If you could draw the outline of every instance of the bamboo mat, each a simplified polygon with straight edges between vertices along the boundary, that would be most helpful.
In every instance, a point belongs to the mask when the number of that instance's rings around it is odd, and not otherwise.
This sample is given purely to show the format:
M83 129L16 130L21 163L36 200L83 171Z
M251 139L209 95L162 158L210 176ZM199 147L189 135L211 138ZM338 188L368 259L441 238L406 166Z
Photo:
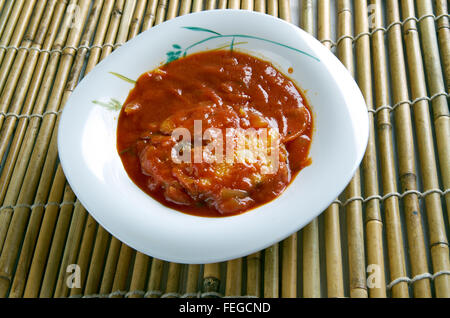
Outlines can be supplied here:
M217 0L69 0L0 0L0 297L211 297L234 296L259 297L450 297L450 270L448 241L450 212L450 128L448 103L450 79L450 31L446 0L370 0L316 0ZM366 99L370 120L371 133L367 152L358 171L342 195L313 222L293 236L263 251L238 259L218 264L192 265L169 263L140 254L114 238L95 222L79 202L66 181L58 160L56 141L59 113L80 79L116 48L140 32L175 16L215 8L238 8L263 12L297 23L335 53L355 77Z

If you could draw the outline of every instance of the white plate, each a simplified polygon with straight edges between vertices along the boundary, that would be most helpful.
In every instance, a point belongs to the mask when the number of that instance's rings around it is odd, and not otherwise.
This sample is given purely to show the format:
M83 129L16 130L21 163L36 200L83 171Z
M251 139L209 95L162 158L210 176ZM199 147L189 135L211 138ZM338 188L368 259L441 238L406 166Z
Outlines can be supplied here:
M60 160L66 176L76 195L92 216L114 236L136 250L163 260L184 263L204 263L217 262L244 256L267 247L293 234L320 214L343 190L357 169L364 154L368 138L368 114L362 94L350 74L334 55L310 35L291 24L271 16L249 11L225 10L212 10L181 16L150 29L125 44L96 66L80 83L66 104L60 120L58 144ZM130 179L124 169L116 148L116 132L118 112L93 103L97 101L108 103L112 99L124 102L133 85L111 74L115 72L136 80L139 75L166 62L168 58L229 45L234 37L235 48L272 62L285 74L290 66L295 71L289 76L304 90L313 112L315 129L310 152L312 164L301 171L294 181L281 196L270 203L240 215L222 218L207 218L188 215L165 207L140 190Z

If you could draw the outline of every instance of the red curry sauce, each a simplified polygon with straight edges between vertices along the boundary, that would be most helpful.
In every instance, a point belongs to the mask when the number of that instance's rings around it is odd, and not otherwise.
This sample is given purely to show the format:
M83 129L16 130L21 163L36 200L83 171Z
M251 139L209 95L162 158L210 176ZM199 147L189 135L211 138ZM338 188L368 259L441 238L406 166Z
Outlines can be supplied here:
M153 71L142 74L123 105L118 122L117 147L125 169L133 182L149 195L164 205L189 214L214 217L239 214L271 201L281 194L301 169L310 164L308 154L312 136L313 122L312 114L305 99L295 84L276 69L272 64L243 53L218 50L193 54L169 63ZM171 135L178 128L185 128L194 136L195 120L201 121L201 131L204 135L207 129L214 128L226 137L229 129L270 129L278 134L280 142L276 144L273 135L268 134L268 145L278 145L277 166L276 172L264 173L275 162L258 160L229 163L225 161L210 162L206 160L176 163L172 158L174 146L181 139ZM180 153L187 152L193 155L199 145L193 142L184 145ZM215 150L207 152L200 149L203 160L209 155L216 156ZM203 150L209 141L202 139L200 146ZM224 149L227 143L224 136Z

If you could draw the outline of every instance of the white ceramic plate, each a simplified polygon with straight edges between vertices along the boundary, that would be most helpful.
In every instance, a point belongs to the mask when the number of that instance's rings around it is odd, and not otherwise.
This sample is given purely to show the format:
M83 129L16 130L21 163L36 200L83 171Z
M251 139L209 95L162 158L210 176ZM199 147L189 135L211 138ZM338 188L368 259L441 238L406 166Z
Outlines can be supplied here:
M76 195L92 216L110 233L136 250L163 260L184 263L205 263L222 261L244 256L267 247L293 234L316 217L338 196L348 183L362 160L368 140L368 116L364 100L354 80L337 58L316 40L299 28L271 16L248 11L226 10L213 10L181 16L150 29L125 44L100 63L80 83L66 104L60 120L58 144L61 163L67 178ZM240 215L222 218L208 218L192 216L165 207L140 190L130 179L124 169L116 148L116 130L119 111L92 102L96 101L107 104L113 99L123 103L134 85L110 74L114 72L135 80L142 74L184 54L229 46L234 37L235 48L270 61L284 73L291 67L295 70L290 76L305 92L313 112L315 128L310 153L312 164L301 171L294 181L281 196L270 203Z

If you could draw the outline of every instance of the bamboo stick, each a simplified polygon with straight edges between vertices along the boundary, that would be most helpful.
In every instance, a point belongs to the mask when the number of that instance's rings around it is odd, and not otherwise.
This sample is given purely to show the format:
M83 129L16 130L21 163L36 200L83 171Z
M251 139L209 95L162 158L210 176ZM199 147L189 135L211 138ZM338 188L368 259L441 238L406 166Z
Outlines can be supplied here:
M149 267L150 259L147 255L137 252L136 255L132 273L132 276L130 286L130 291L129 298L141 298L144 294L143 292L145 288L145 284Z
M88 215L82 238L81 237L80 247L78 252L78 256L75 263L78 266L80 274L80 286L78 287L76 286L72 288L67 286L65 283L65 279L67 275L66 271L60 271L59 279L56 286L55 297L67 297L67 295L74 297L81 295L84 289L88 273L89 259L86 254L90 255L93 246L93 242L97 228L99 227L96 221L89 215Z
M313 1L311 0L306 0L301 2L301 13L300 11L301 18L300 25L302 29L311 34L314 35L314 27L313 6Z
M182 0L180 5L179 12L179 16L184 15L189 13L191 8L192 2L191 0Z
M155 21L157 5L158 5L158 0L150 0L148 4L147 3L147 8L144 19L142 27L142 31L144 31L148 29L152 26Z
M246 295L259 298L261 295L261 252L256 252L246 257L247 265L247 282Z
M221 281L220 268L220 263L210 263L204 265L203 277L202 288L205 297L216 297L219 292L220 288Z
M168 0L160 0L158 5L156 13L155 22L154 24L157 25L161 23L165 20L167 5Z
M164 297L169 298L174 298L178 296L179 291L179 287L181 272L182 265L178 263L169 263L169 265L167 281Z
M147 298L156 298L161 296L161 282L164 262L161 260L154 258L153 257L151 268L150 275L148 283L147 292L145 296Z
M100 295L106 295L111 293L114 281L114 277L116 269L118 263L119 253L120 252L122 243L114 237L111 237L109 248L107 254L105 265L103 270L101 283L100 286L100 292L99 290ZM91 267L97 263L91 262Z
M339 204L333 203L325 210L324 215L325 248L327 287L327 296L330 298L341 298L345 296L344 291L343 273L340 226L340 217Z
M370 60L371 53L370 48L370 36L361 36L356 43L357 68L358 70L357 75L358 83L364 96L369 111L369 126L370 132L368 146L362 164L364 179L364 186L366 197L379 196L379 191L377 161L377 154L375 136L373 108L372 84L372 74ZM378 200L371 200L367 203L366 210L366 218L367 256L368 266L375 271L372 275L374 279L368 287L370 297L385 298L386 294L383 247L383 223L380 211L380 205ZM369 32L368 19L368 10L367 3L359 0L355 2L355 34L361 34Z
M130 35L130 31L131 23L134 13L136 5L136 0L127 0L129 1L125 1L125 5L123 9L123 13L120 20L120 23L117 35L115 39L116 43L122 44L135 35Z
M316 218L301 231L303 242L303 297L308 298L319 298L321 293L320 288L320 268L319 245L319 236L318 219ZM313 35L314 31L313 22L313 4L311 0L302 0L301 15L301 27L307 32Z
M114 5L114 1L105 1L104 5L103 5L99 23L98 24L95 37L93 41L93 46L90 51L89 59L88 59L86 67L85 74L88 74L95 66L101 58L102 49L101 46L106 43L110 44L114 40L111 40L111 35L106 38L110 22L110 20L113 9L118 9ZM118 18L114 15L113 25L116 25ZM106 42L110 40L111 42Z
M303 298L321 298L320 272L319 242L319 236L318 219L316 218L302 230L303 244Z
M198 293L199 285L198 287L201 265L197 264L189 264L188 267L187 272L186 287L185 292L186 297L191 298L198 297Z
M363 229L362 212L362 205L360 201L352 201L346 207L348 245L349 268L350 297L367 297L365 258ZM354 73L352 45L352 40L346 36L352 36L351 23L351 10L350 1L346 0L339 0L337 5L338 25L338 37L344 37L338 44L337 48L339 57L342 62L353 76ZM361 197L360 180L360 173L358 169L346 189L345 192L346 197Z
M297 297L297 261L298 257L297 252L297 232L281 242L282 250L282 255L281 292L281 298L293 298Z
M227 262L226 284L225 287L225 296L234 297L241 296L242 290L242 279L243 261L242 257L237 259L234 259Z
M132 38L137 35L140 31L141 25L144 21L145 17L144 11L146 6L146 0L137 0L137 1L134 14L131 21L129 29L129 38Z
M266 2L263 0L254 0L254 10L258 12L265 13L266 11Z
M241 9L245 10L249 10L252 11L254 6L253 0L242 0L241 7Z
M27 26L35 5L36 0L30 0L25 2L24 6L21 8L20 15L18 18L18 21L23 21L23 23L16 23L14 27L14 31L9 41L9 46L17 47L20 43L26 31ZM0 50L0 74L8 74L11 68L14 59L17 54L17 50L8 50L6 53L5 50ZM37 18L41 16L44 3L40 3L35 12L36 18L35 24L39 22L39 18ZM7 76L3 76L5 77L0 77L0 93L4 88L4 86ZM17 77L19 74L10 73L8 78L15 76ZM3 115L0 119L0 128L3 121ZM5 109L1 106L0 111L5 111ZM5 33L9 31L6 29Z
M279 12L280 18L281 18L289 22L291 22L291 15L290 4L290 0L279 0Z
M228 0L228 9L240 9L240 0Z
M439 48L440 48L444 74L446 83L446 91L449 92L450 90L450 49L448 43L450 43L450 25L448 16L448 2L445 0L435 0L435 5L436 15L441 18L437 22L438 33L439 43Z
M327 293L328 297L344 297L343 277L340 230L339 205L333 202L325 211L324 215L325 241L326 268L327 278ZM318 5L318 38L320 41L331 40L331 26L330 22L331 18L330 13L330 0L319 0ZM323 44L329 49L331 48L331 44L328 41Z
M27 278L24 293L24 297L37 297L42 283L42 287L41 294L47 291L49 273L56 274L60 263L53 260L57 259L59 261L62 254L62 248L68 233L68 229L74 206L71 204L61 205L58 215L56 217L52 214L45 214L40 231L29 272ZM62 202L74 202L76 198L70 186L67 183ZM49 293L44 297L50 297L51 293ZM55 247L59 245L59 248Z
M423 58L429 92L432 96L446 92L445 88L444 77L441 66L440 60L439 47L436 32L434 18L431 16L421 20L420 25L421 37L423 52ZM437 150L444 189L450 189L450 118L447 97L442 94L431 101L436 138ZM431 0L417 1L418 16L426 16L433 15L433 9ZM450 193L445 194L445 200L447 208L447 213L450 217ZM443 45L449 47L449 43Z
M192 6L191 12L198 12L202 11L203 5L203 0L194 0Z
M67 275L66 272L61 270L59 274L55 293L55 297L65 297L68 293L72 298L82 294L83 290L88 294L93 294L89 289L92 277L98 277L100 281L101 273L97 268L104 265L104 258L105 254L101 254L103 258L100 257L96 247L100 244L108 245L110 237L106 236L102 236L103 240L98 239L98 233L101 229L97 222L88 214L79 247L77 253L77 257L73 260L80 270L80 286L69 289L64 282ZM89 269L89 262L92 251L93 256L90 263L97 265L94 267ZM94 246L94 239L97 233L97 238ZM98 291L98 283L94 288ZM93 260L98 260L98 262L93 263ZM87 213L83 207L84 213Z
M395 123L398 151L399 178L402 191L417 190L417 178L414 157L414 145L410 106L403 103L398 106L395 111ZM418 198L416 194L410 194L404 198L404 210L408 239L409 253L411 261L411 271L413 276L428 272L427 258L426 254L422 222L420 214L420 207ZM409 99L406 70L405 64L403 60L403 53L401 27L395 24L388 33L390 63L391 67L391 76L393 103L396 104ZM422 279L413 284L414 297L431 297L430 283L428 279ZM397 1L390 1L387 3L388 23L391 24L393 15L398 17L398 6Z
M0 25L4 30L0 29L2 31L2 35L0 39L0 47L7 47L9 44L19 17L22 12L22 9L24 5L25 0L18 0L13 2L11 5L12 7L10 12L4 12L9 15L7 15L7 19L6 19L0 23L4 23L4 25ZM6 49L2 48L0 51L0 65L2 65L3 58L6 53ZM0 93L3 87L4 86L0 86Z
M30 264L31 264L34 249L39 230L40 222L36 218L40 219L44 213L44 207L37 207L32 209L31 220L30 219L31 226L29 226L25 234L24 243L20 252L20 255L9 294L9 298L17 298L22 297ZM48 202L60 202L64 193L65 180L63 172L61 168L58 168L54 180L48 200ZM45 210L45 217L55 219L59 209L59 206L55 205L49 205Z
M6 82L5 87L0 99L0 108L4 109L8 108L8 112L16 114L19 113L34 71L38 58L38 53L36 49L29 52L26 50L20 50L17 55L11 68L11 73ZM38 2L34 14L24 38L20 47L29 48L33 43L33 48L39 49L44 41L44 37L48 28L48 24L55 6L56 0L48 2L45 8L46 13L39 27L39 21L44 9L43 2ZM5 119L0 136L0 158L3 158L10 141L11 136L15 127L18 117L12 116ZM7 77L5 72L5 78Z
M413 107L418 145L419 159L421 166L422 176L424 191L439 188L439 184L436 161L431 121L429 111L429 104L427 100L422 100L415 103ZM436 192L425 196L425 202L427 211L427 215L433 270L436 272L450 270L448 242L445 230L442 207L440 197ZM408 65L410 70L410 83L412 96L414 100L422 97L427 96L427 92L420 45L415 20L409 19L404 25L404 39L406 47ZM449 275L442 275L435 278L435 289L437 297L450 297L450 279ZM403 18L406 19L415 15L413 2L407 1L401 1Z
M276 0L267 0L267 13L270 15L274 15L272 16L278 17L278 1Z
M346 206L347 228L348 254L349 264L350 298L367 298L367 292L365 272L365 264L364 237L363 233L362 208L358 202L351 202ZM346 189L347 198L359 196L360 189L358 185L360 181L359 171Z
M211 10L215 9L215 5L216 1L214 0L206 0L205 9L206 10Z
M8 0L2 9L0 19L0 36L2 36L3 32L4 29L9 19L9 15L10 15L13 8L14 3L18 1Z
M227 7L227 0L218 0L218 7L216 8L221 9L226 9Z
M113 283L112 287L112 291L113 297L122 297L123 293L127 287L127 280L132 257L135 251L126 244L121 244L119 258L117 264L117 266L115 270Z
M264 250L264 298L279 298L279 244L277 243Z
M42 197L45 197L49 187L50 180L44 174L41 179L38 186L39 176L33 173L37 170L40 171L40 167L44 164L43 159L46 159L44 167L46 171L51 168L49 166L57 160L56 147L49 147L52 151L47 154L47 157L44 155L49 148L48 142L55 123L55 115L45 117L32 153L26 176L18 198L18 202L21 206L17 208L11 220L11 226L5 241L0 259L0 270L3 274L0 289L2 293L7 293L4 289L9 283L7 279L11 277L12 273L11 264L15 262L20 241L23 236L30 212L28 207L37 189L36 199L40 201ZM53 88L52 94L47 108L52 111L57 111L59 107L61 94L68 75L68 71L73 59L72 54L65 53L60 64L56 82ZM81 34L71 31L67 40L72 46L77 44ZM88 7L87 3L82 2L81 11L82 22L85 21L87 15ZM5 221L6 225L5 228L9 225L10 214L2 214L1 216L6 216ZM56 135L53 134L53 141L56 146Z
M53 243L50 252L49 260L55 259L59 259L58 255L62 255L61 263L52 262L47 265L39 296L44 298L53 297L66 297L67 293L67 287L65 279L68 267L71 264L76 264L78 254L81 243L84 226L91 227L95 227L96 223L89 223L87 219L87 215L86 211L78 200L77 200L74 207L73 215L67 236L66 244L63 246ZM64 237L64 228L68 226L64 224L58 218L58 223L55 234L61 233L62 235L55 235L55 239ZM60 226L60 231L58 231L58 224ZM57 276L61 279L56 280ZM53 271L50 269L56 269Z
M83 269L87 276L84 288L84 292L87 296L98 292L104 266L106 259L106 251L107 247L110 242L110 237L102 227L98 225L94 219L89 214L88 219L88 223L95 224L95 226L87 227L83 236L81 252L78 259L77 263L80 268ZM81 294L81 290L73 289L71 292L72 296L79 295ZM87 269L89 256L91 265L89 267L89 272ZM95 243L93 243L95 232L95 228L97 231L95 238ZM90 255L91 249L92 247L92 255Z
M166 17L166 21L176 17L177 15L179 3L179 0L169 0L169 5L167 9Z

